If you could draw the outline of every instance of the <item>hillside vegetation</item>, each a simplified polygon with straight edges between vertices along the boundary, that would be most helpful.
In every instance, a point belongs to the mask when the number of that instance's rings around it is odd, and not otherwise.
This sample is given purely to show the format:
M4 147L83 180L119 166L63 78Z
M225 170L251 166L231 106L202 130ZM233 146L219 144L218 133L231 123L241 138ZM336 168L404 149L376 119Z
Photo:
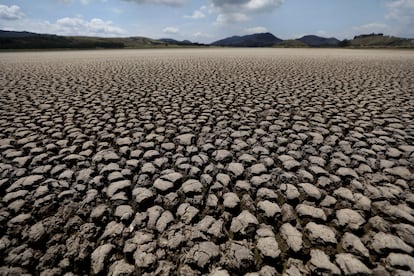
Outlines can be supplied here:
M401 38L397 37L390 36L386 36L382 34L369 34L367 35L362 35L356 36L350 41L349 46L358 47L391 47L406 48L410 47L410 48L414 47L414 39Z
M171 38L153 39L145 37L114 37L110 38L81 36L64 36L24 32L4 31L0 30L0 49L93 49L102 48L106 49L127 48L154 48L177 47L193 47L208 46L231 47L267 47L290 48L304 48L308 47L331 48L335 47L350 48L414 48L414 39L402 38L373 33L369 34L364 34L356 36L351 40L346 39L341 41L333 37L328 38L312 35L307 35L297 39L293 39L283 40L268 32L241 36L233 36L222 39L209 44L205 44L195 43L188 40L179 41Z
M275 45L274 46L274 47L279 48L307 48L310 46L306 44L305 43L298 40L292 39L288 39L290 40L285 40Z
M99 37L77 36L63 36L44 34L39 34L27 32L22 32L0 31L0 49L89 49L104 48L108 49L125 48L148 48L176 46L192 46L195 44L188 41L185 45L181 43L175 43L172 41L167 42L143 37L121 37L107 38Z
M218 46L242 47L270 47L274 45L283 41L283 40L277 37L270 33L257 33L259 34L254 34L242 36L234 36L213 42L211 45Z

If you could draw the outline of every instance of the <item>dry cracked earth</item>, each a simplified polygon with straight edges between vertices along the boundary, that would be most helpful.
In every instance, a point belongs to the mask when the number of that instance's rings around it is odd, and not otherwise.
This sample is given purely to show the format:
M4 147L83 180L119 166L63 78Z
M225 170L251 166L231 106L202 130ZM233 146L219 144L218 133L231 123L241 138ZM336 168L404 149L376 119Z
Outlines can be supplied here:
M281 275L414 275L414 54L410 51L209 49L205 50L137 50L25 53L1 53L0 59L0 275L132 275Z

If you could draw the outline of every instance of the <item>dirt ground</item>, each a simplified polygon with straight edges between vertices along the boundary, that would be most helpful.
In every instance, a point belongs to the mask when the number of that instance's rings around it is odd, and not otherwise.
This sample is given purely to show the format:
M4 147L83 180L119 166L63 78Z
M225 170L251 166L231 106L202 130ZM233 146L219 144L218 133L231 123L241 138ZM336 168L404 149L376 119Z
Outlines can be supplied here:
M275 275L338 274L413 275L414 264L414 52L393 50L285 49L218 49L64 51L0 53L0 275L38 274L43 275L199 275L203 274L220 275Z

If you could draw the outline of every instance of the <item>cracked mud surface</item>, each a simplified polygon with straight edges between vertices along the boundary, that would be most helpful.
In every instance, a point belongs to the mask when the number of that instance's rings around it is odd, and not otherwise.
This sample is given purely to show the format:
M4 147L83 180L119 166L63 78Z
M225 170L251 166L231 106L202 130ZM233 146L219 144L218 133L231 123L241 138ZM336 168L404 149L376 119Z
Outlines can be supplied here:
M87 274L116 275L198 275L202 274L223 275L264 275L341 274L412 275L414 271L414 57L410 51L206 49L200 50L149 50L19 53L1 53L0 61L0 274L83 275Z

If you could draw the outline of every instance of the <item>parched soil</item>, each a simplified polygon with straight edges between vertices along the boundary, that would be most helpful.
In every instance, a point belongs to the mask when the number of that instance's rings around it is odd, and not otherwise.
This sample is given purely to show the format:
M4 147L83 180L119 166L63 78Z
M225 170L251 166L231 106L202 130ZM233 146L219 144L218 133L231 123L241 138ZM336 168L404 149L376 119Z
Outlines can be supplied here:
M243 275L301 275L340 274L413 275L414 264L414 56L412 51L279 49L179 49L169 50L68 51L62 52L0 53L0 275L91 275Z

